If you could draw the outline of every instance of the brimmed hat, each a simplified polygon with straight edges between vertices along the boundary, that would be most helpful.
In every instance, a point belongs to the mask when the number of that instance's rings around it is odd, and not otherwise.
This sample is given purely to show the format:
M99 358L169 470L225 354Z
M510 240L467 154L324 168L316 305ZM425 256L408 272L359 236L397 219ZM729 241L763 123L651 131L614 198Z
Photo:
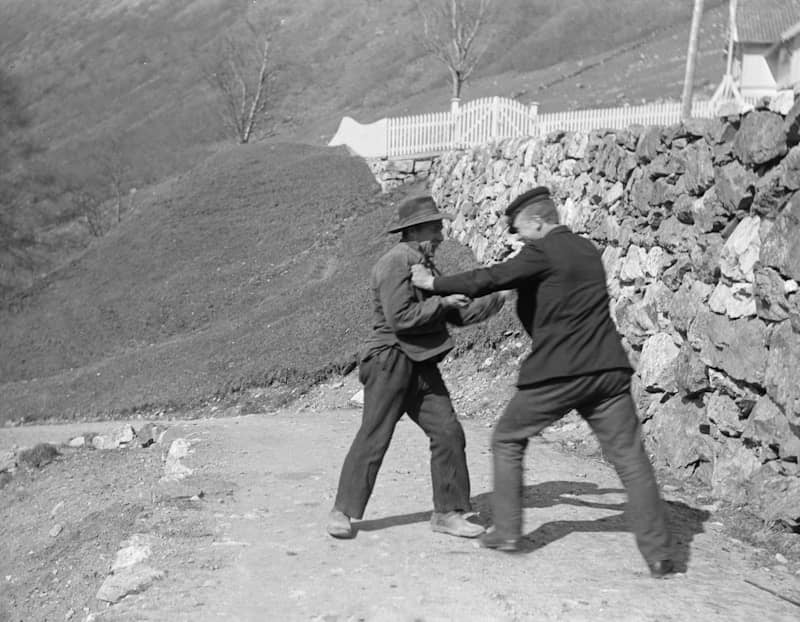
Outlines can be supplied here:
M520 211L532 206L536 206L534 211L537 215L544 216L558 213L554 203L551 198L549 189L543 185L532 189L520 195L509 204L505 211L505 215L511 222Z
M390 233L396 233L413 226L429 222L445 220L454 218L449 214L439 211L432 197L430 196L422 196L409 199L403 202L398 209L398 222L387 230Z

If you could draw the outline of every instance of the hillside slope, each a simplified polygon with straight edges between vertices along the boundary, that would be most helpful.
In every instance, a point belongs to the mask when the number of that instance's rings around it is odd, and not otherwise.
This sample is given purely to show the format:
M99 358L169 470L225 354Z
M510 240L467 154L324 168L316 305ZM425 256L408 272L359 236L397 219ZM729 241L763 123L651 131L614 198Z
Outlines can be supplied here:
M361 338L369 328L371 306L367 283L370 266L397 237L384 235L401 196L382 195L365 162L337 150L300 145L262 143L223 150L188 173L160 185L138 211L78 259L0 309L0 419L91 416L191 405L247 388L284 380L295 386L305 386L333 371L353 367ZM443 255L452 267L468 264L472 254L451 241Z

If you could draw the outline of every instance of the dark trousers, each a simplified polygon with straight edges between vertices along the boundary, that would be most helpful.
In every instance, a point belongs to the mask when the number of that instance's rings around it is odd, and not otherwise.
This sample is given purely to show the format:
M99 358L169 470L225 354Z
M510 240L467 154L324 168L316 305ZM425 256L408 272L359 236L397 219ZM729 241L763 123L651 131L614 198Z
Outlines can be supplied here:
M628 494L627 513L640 551L648 562L671 558L670 536L653 469L643 445L640 425L630 393L630 372L625 369L605 372L549 382L520 388L497 423L492 440L494 467L494 491L492 497L493 519L499 535L513 540L522 534L522 501L523 457L530 438L575 408L587 422L599 441L605 457L615 468Z
M397 423L404 413L420 426L430 440L430 467L432 480L434 512L470 511L470 485L465 453L465 438L463 429L455 414L449 395L438 368L434 362L415 363L397 348L386 348L361 363L360 378L364 386L364 402L362 422L343 464L334 507L351 518L361 518L373 489L377 475Z

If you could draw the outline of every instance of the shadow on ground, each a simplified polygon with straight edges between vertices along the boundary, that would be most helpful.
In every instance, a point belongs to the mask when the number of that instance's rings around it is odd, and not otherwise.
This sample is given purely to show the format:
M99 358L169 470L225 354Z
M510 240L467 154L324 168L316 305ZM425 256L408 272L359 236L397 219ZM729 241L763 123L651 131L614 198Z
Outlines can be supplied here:
M615 515L592 520L561 520L544 523L524 536L525 542L520 552L524 554L533 552L575 532L593 533L602 532L625 532L629 530L624 513L625 503L607 503L581 499L581 495L599 495L625 492L620 488L600 488L594 483L574 481L550 481L523 487L523 508L541 508L565 504L618 511ZM710 518L709 512L678 501L667 501L668 519L673 534L674 560L677 572L686 572L689 564L691 543L696 534L704 532L703 523ZM355 522L356 531L375 531L393 527L428 521L431 515L430 510ZM491 517L490 493L483 493L473 498L473 508L483 517Z

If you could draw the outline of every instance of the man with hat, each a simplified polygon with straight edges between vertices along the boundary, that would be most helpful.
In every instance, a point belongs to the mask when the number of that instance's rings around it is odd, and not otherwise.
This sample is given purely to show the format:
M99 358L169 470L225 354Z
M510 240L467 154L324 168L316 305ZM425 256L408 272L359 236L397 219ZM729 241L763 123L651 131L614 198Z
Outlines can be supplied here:
M510 288L517 289L517 316L532 340L532 351L521 365L515 394L495 428L492 439L494 470L494 491L492 497L493 529L483 536L482 546L507 551L518 550L522 534L522 469L527 440L575 408L589 424L599 441L605 457L613 464L628 493L628 513L639 548L654 577L662 577L674 571L669 532L653 469L642 443L641 428L630 393L632 369L610 314L605 272L599 252L593 243L559 224L558 212L547 187L537 187L517 197L506 210L510 233L517 233L524 243L519 253L499 264L448 276L434 275L423 264L412 267L412 283L418 287L442 295L460 293L475 297Z
M446 323L462 326L487 319L503 307L505 295L493 294L474 301L460 294L440 296L418 290L411 283L411 266L422 263L433 273L437 273L431 260L442 241L442 220L452 216L439 211L430 195L404 201L398 208L399 222L388 231L401 234L401 241L380 258L372 269L370 281L374 304L373 327L360 356L359 377L364 386L364 402L362 422L343 464L336 497L327 525L328 534L338 538L350 538L356 534L350 519L362 517L396 424L405 412L430 438L434 513L430 522L434 531L462 537L476 537L484 532L483 527L467 520L470 510L470 484L465 453L465 437L437 365L453 347Z

